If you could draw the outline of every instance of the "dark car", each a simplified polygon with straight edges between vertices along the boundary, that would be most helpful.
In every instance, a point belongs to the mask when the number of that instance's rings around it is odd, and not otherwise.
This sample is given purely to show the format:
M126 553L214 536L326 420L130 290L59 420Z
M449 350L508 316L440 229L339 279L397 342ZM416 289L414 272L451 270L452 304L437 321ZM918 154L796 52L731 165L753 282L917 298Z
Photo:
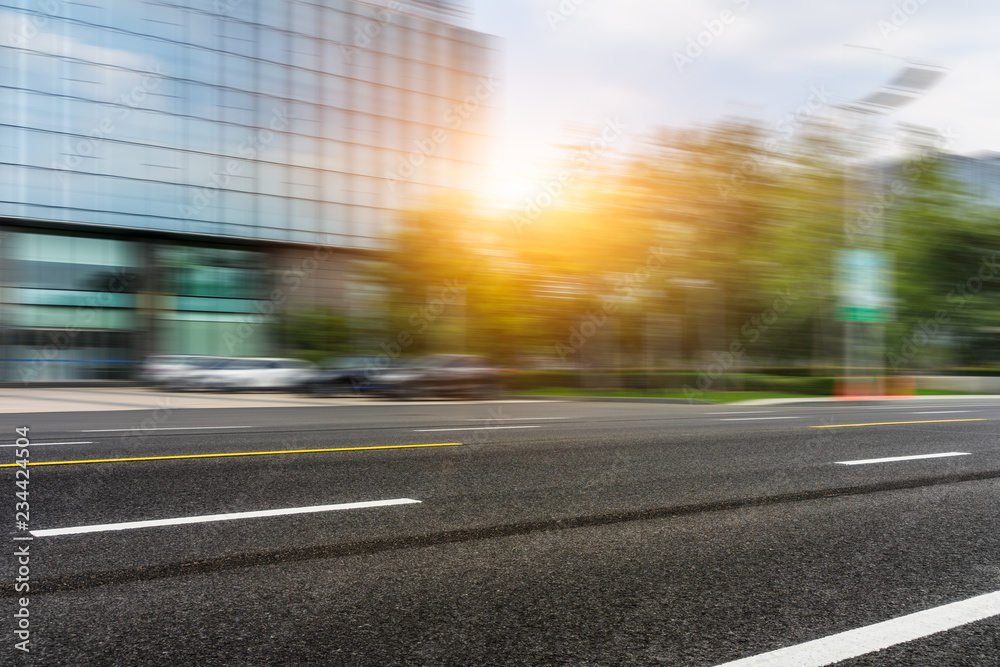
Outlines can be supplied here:
M471 355L441 354L420 358L401 368L388 371L380 376L379 381L383 386L382 393L401 398L450 397L493 398L501 392L500 370L489 360L484 357Z
M359 355L331 358L322 363L319 368L309 373L295 388L299 391L319 396L352 395L381 392L384 388L379 378L390 366L389 359L384 355Z

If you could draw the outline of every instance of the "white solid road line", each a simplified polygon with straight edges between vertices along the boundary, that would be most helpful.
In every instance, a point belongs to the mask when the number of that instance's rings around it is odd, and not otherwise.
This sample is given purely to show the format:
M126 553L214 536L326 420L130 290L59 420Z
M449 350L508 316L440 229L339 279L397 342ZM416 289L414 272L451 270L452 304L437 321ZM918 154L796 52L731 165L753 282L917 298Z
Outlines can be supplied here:
M863 460L845 461L839 461L834 463L841 465L857 465L890 462L937 458L972 455L970 453L958 452L947 452L942 453L896 457Z
M912 414L945 414L964 413L971 412L971 410L949 410L945 411L926 411L912 412Z
M200 426L198 427L164 427L149 429L141 429L144 431L186 430L221 429L253 428L253 426ZM136 428L120 429L96 429L82 430L77 432L91 433L108 432L120 432L135 431L140 430L137 426Z
M414 429L415 432L426 432L449 431L483 430L512 429L541 428L540 426L528 425L522 425L520 426L507 426L485 427L471 427L447 428L425 429Z
M251 518L268 517L376 507L418 503L422 501L406 498L316 506L222 514L206 515L190 517L82 526L64 528L35 530L30 531L33 536L40 537L134 529L139 528L168 526Z
M710 412L706 414L724 415L735 414L764 414L769 413L774 411L762 410L764 411L749 411L727 412Z
M911 409L915 407L934 408L940 408L971 407L983 409L996 406L985 404L950 404L931 404L922 406L902 405L880 406L858 406L858 409L883 410L900 410Z
M798 419L801 417L795 416L778 416L776 417L757 417L735 418L724 418L719 421L735 421L758 420L768 420L791 419Z
M72 445L93 444L93 441L78 441L74 442L34 442L30 443L29 447L60 445ZM20 447L15 444L3 444L5 445L0 445L0 447Z
M900 617L865 627L828 636L820 639L762 654L726 663L720 667L822 667L948 630L1000 614L1000 591L998 591Z

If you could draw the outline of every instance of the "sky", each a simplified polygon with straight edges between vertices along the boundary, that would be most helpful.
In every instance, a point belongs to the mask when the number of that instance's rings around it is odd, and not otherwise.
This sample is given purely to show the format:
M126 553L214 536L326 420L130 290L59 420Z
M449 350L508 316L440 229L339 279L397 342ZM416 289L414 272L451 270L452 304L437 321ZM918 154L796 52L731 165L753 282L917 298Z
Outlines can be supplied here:
M773 128L799 109L852 102L876 92L910 61L946 68L944 77L915 101L893 112L885 121L920 125L951 137L948 150L965 155L1000 150L1000 6L993 0L702 0L471 0L473 28L502 38L497 70L504 83L500 108L494 189L513 199L530 192L551 175L561 154L557 147L579 131L597 133L614 118L628 128L610 149L624 149L658 126L689 127L734 115L754 119Z

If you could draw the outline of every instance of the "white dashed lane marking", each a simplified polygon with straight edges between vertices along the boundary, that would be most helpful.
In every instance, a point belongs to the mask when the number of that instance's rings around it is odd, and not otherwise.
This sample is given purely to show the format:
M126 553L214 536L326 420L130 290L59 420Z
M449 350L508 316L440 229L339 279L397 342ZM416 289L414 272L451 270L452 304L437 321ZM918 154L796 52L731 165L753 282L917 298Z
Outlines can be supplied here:
M497 419L489 418L480 418L468 419L465 421L517 421L540 420L557 420L568 419L568 417L524 417L520 418L508 417L502 417Z
M82 526L52 529L32 530L31 534L36 537L46 537L75 534L115 531L151 527L160 527L220 521L334 511L419 503L422 501L406 498L303 507L186 517Z
M415 432L427 432L450 431L486 430L513 429L540 428L540 426L528 425L522 425L520 426L506 426L484 427L471 427L447 428L425 429L414 429Z
M835 462L840 465L859 465L880 463L927 459L949 457L972 455L970 453L956 452L941 453L895 457L861 460Z
M163 427L147 429L142 429L143 432L152 431L187 430L231 429L252 428L252 426L199 426L195 427ZM78 432L89 433L114 432L120 432L137 431L137 428L130 428L128 429L91 429L78 431Z

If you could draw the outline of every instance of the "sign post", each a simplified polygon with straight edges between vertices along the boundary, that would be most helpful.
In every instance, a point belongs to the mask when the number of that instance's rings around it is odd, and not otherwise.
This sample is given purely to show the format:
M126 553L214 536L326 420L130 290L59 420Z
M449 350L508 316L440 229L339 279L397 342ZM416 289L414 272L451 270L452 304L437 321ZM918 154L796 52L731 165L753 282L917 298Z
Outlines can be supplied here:
M845 374L838 394L852 396L882 394L878 379L883 365L882 326L892 319L891 276L888 257L885 252L872 250L851 249L839 251L837 259L838 297L837 318L845 323ZM858 377L855 373L859 360L862 367L872 369L873 373Z

